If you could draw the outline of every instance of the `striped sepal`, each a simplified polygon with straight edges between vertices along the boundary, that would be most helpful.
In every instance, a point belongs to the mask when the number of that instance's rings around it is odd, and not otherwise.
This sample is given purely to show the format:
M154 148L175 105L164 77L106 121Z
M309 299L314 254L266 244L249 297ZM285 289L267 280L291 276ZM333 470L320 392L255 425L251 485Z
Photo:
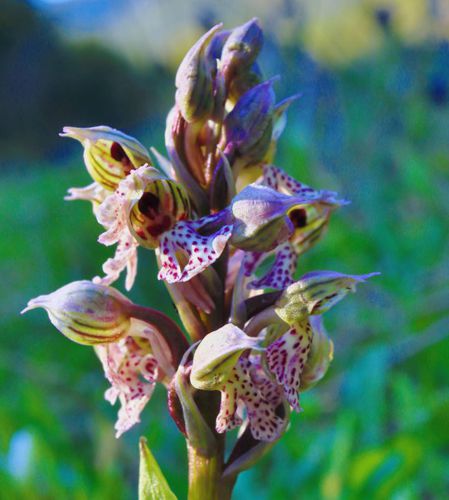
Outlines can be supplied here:
M84 147L84 160L88 171L92 178L107 190L114 191L117 187L119 182L124 178L133 170L145 164L150 164L151 160L148 152L144 146L134 138L119 131L106 126L99 126L90 128L64 127L62 136L69 137L79 140Z
M181 220L187 220L190 216L191 209L189 199L183 187L177 182L164 178L159 174L152 179L149 179L139 200L133 201L129 216L129 223L132 233L141 245L148 248L157 248L159 245L159 239L162 234L173 228L176 223Z

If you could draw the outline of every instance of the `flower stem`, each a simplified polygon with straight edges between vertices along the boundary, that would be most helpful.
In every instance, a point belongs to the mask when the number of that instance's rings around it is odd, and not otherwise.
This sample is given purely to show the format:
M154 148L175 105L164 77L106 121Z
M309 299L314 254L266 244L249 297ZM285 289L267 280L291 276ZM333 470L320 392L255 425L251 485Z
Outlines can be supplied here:
M220 491L220 482L222 467L222 459L220 450L217 450L217 453L211 456L207 456L201 455L199 451L189 444L188 445L189 485L189 491L188 500L221 500Z
M233 487L235 483L236 476L222 478L224 461L225 439L225 434L219 434L214 430L216 416L219 408L220 400L218 392L198 391L196 397L196 402L201 411L215 438L216 446L204 448L193 446L193 443L187 440L188 461L189 471L189 491L188 500L230 500Z
M211 456L207 456L203 455L196 449L187 442L188 454L189 476L189 491L188 500L230 500L236 480L236 475L224 478L222 477L223 463L223 447L217 450L215 454Z

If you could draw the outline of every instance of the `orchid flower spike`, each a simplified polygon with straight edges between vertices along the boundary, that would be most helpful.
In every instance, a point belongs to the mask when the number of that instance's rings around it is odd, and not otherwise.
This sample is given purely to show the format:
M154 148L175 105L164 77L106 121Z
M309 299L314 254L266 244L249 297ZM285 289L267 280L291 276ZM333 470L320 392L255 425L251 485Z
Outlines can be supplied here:
M115 427L117 437L138 423L158 381L167 387L169 412L187 439L190 465L199 465L208 480L199 482L195 472L189 476L192 498L221 490L220 480L237 477L237 473L260 458L288 428L292 410L300 412L300 393L315 385L327 372L333 357L333 344L323 326L322 315L374 274L349 275L331 271L317 271L295 278L299 257L317 243L324 234L334 211L348 202L332 191L312 189L271 164L279 138L285 128L287 111L298 95L276 102L273 79L265 79L257 60L264 38L258 19L254 19L228 32L218 24L202 36L187 53L177 71L175 101L166 121L165 140L168 159L151 148L159 170L153 166L148 150L136 139L107 126L86 128L64 127L62 136L78 140L84 148L84 162L93 182L86 187L70 189L67 198L91 201L95 218L104 229L97 240L103 245L116 247L114 255L103 263L103 274L90 281L75 281L51 293L30 300L25 310L44 307L53 325L72 342L93 347L110 385L104 396L110 403L121 402ZM193 341L191 346L175 322L161 312L135 304L111 286L126 271L125 287L129 290L135 281L139 246L155 252L159 279L164 280L181 322ZM242 426L226 464L218 434ZM204 391L220 392L220 409L216 412L216 398ZM148 467L142 463L142 483L148 483ZM215 433L210 419L215 419Z

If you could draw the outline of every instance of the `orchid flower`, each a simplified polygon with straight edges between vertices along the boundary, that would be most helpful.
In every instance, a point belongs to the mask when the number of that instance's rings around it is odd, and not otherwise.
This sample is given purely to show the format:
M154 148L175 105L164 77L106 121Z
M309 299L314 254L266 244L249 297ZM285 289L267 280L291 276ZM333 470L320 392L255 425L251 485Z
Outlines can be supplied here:
M104 126L99 126L87 128L72 127L66 126L60 135L78 140L84 148L84 163L95 184L110 192L114 191L120 181L134 169L151 162L149 154L145 147L136 139L110 127Z
M295 411L300 411L298 393L323 377L332 358L333 347L322 326L321 315L344 297L351 291L355 291L355 285L378 273L356 276L327 271L305 274L300 280L287 287L274 305L249 321L245 331L230 323L206 336L199 345L194 355L191 375L191 382L194 387L205 390L221 390L221 407L216 422L216 432L225 432L243 423L242 416L245 411L253 437L264 442L278 439L283 428L283 422L276 409L286 400Z
M207 335L198 347L194 354L191 377L191 382L194 387L205 390L221 390L221 408L216 420L216 431L222 433L241 425L243 421L243 412L246 412L252 434L256 440L271 441L278 438L284 426L283 419L276 414L276 409L282 401L282 392L264 371L257 356L245 357L241 356L244 351L251 350L257 352L262 349L260 340L247 335L235 325L229 324Z
M329 271L321 271L306 274L298 281L287 287L274 307L277 316L288 326L288 330L280 335L275 340L271 339L266 351L267 366L279 385L283 386L286 398L294 410L300 411L298 395L301 385L301 377L309 357L314 337L319 336L323 337L319 323L311 321L311 315L321 315L342 299L350 292L354 292L356 285L377 274L375 273L360 276L343 274ZM328 352L333 352L331 347Z
M113 405L118 398L121 404L116 425L117 437L140 421L140 414L150 399L157 380L163 382L174 373L180 354L178 344L185 345L185 338L173 322L157 311L137 306L115 289L87 281L77 281L64 286L50 294L37 297L31 300L22 312L41 307L46 310L53 325L68 338L77 343L94 347L96 353L102 364L105 375L112 386L105 393L105 399Z
M291 284L297 265L298 257L314 245L323 235L328 224L332 211L348 202L339 198L335 192L323 190L315 190L297 181L279 168L272 165L263 165L263 176L260 182L274 190L285 195L301 197L304 201L303 205L299 205L289 212L289 217L294 228L289 239L275 249L274 254L274 261L270 269L260 278L251 280L249 288L269 288L282 289ZM270 255L266 253L253 252L245 255L243 262L246 277L253 276L258 266Z
M99 241L106 245L118 244L115 257L105 262L103 269L106 275L104 278L96 278L96 283L111 284L126 266L128 267L127 289L131 287L134 280L134 273L129 274L129 269L135 269L137 246L158 250L161 263L159 279L164 279L170 283L189 280L218 259L231 235L232 227L226 224L211 234L204 236L199 231L206 224L210 223L210 217L190 221L191 211L189 198L180 184L163 176L154 168L145 165L132 172L120 182L116 192L109 196L98 209L98 220L107 230L99 237Z

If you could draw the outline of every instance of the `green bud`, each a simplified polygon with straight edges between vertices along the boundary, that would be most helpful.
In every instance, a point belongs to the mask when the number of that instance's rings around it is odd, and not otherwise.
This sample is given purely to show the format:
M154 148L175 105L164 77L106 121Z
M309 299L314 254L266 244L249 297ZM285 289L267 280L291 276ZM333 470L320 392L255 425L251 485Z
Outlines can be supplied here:
M227 324L219 329L208 334L200 343L194 354L191 374L190 379L193 386L198 389L209 390L220 389L229 378L231 372L243 351L250 349L261 349L260 340L246 335L241 329L232 324Z
M232 110L226 117L224 123L224 127L226 139L226 143L234 148L235 153L249 162L254 162L264 157L270 145L272 133L273 121L272 119L275 101L275 97L271 81L267 81L252 88L242 95Z
M200 38L188 52L179 66L176 76L175 84L177 89L176 94L176 102L184 118L188 122L193 122L201 119L210 114L213 108L213 74L215 71L215 60L209 57L207 51L209 45L213 37L222 26L220 24L215 26Z
M125 336L130 326L130 316L129 311L133 304L119 292L111 287L95 284L90 281L76 281L62 287L49 295L43 295L30 300L27 306L22 313L35 308L42 307L47 311L50 321L61 333L71 340L80 344L91 345L102 344L114 342Z
M250 68L246 68L236 73L229 85L228 92L228 99L233 103L237 102L240 97L248 91L255 86L259 85L263 80L263 76L261 71L257 63L254 63Z
M235 74L245 68L249 68L255 61L263 45L263 34L257 18L253 19L242 25L234 29L231 33L223 47L221 59L222 69L226 81L229 82Z

